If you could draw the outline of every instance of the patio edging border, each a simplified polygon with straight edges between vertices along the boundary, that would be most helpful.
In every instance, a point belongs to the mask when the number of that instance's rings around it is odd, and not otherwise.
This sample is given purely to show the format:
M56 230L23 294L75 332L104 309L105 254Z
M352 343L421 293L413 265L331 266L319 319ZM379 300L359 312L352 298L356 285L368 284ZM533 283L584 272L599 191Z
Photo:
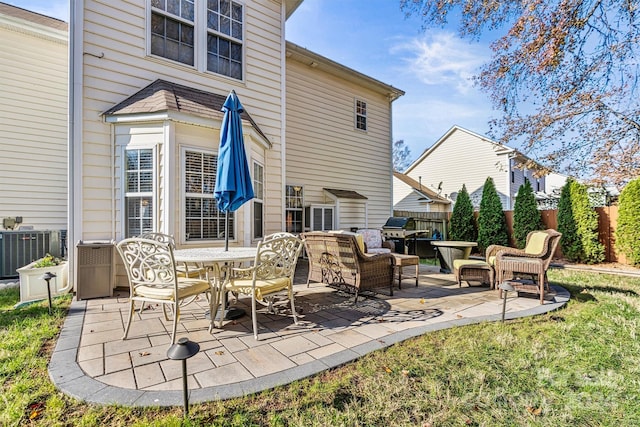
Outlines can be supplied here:
M179 406L183 404L183 392L174 390L166 391L145 391L122 388L106 384L87 376L77 363L77 356L86 308L86 301L73 300L51 358L48 369L51 380L60 391L79 400L95 404L115 404L134 407L158 407ZM189 403L199 403L245 396L294 382L353 361L369 353L426 333L455 327L491 321L501 321L501 315L492 315L456 319L395 332L380 340L370 341L314 361L262 377L235 383L189 390ZM506 313L505 320L534 316L554 311L562 307L569 301L570 295L566 289L558 286L552 286L556 292L555 302L520 311Z

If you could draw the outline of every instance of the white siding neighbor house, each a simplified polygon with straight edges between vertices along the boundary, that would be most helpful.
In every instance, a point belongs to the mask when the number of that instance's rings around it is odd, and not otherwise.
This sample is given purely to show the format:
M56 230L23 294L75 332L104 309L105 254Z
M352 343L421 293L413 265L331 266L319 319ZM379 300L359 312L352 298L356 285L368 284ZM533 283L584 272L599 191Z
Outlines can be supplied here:
M0 218L21 219L23 227L28 226L36 230L63 230L67 228L67 175L68 25L64 22L0 2L0 65L0 160Z
M545 177L536 177L534 170L521 167L529 160L516 150L494 141L486 137L454 125L450 130L413 162L405 172L406 175L420 182L426 187L434 189L439 188L442 195L455 201L457 194L465 184L475 209L479 209L484 183L488 177L492 177L501 200L504 210L512 210L517 192L526 178L530 180L534 192L545 190Z
M397 172L393 172L393 203L395 211L424 212L449 212L452 208L452 204L450 200L442 196L435 190L422 185L421 181L417 181L404 174Z
M382 224L391 213L391 103L403 92L285 41L285 20L303 0L113 1L88 1L72 3L72 129L70 137L71 152L70 241L117 240L152 230L174 235L178 247L225 245L224 214L217 211L213 193L224 98L234 89L246 110L242 116L244 140L256 197L231 214L229 245L252 245L265 235L282 230L298 232L308 229L363 227Z

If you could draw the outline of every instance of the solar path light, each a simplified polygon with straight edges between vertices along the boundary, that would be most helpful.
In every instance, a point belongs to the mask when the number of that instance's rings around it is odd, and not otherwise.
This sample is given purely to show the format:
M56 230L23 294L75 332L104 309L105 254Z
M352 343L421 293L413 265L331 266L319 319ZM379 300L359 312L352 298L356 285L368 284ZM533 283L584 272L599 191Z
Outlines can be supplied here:
M46 272L45 274L40 277L40 278L45 280L47 285L47 289L49 308L48 307L49 313L49 315L52 315L52 299L50 285L50 280L53 278L57 277L56 274L50 272Z
M187 416L189 411L187 373L187 367L186 360L192 357L198 353L200 349L200 347L198 343L191 341L184 337L179 339L177 343L173 344L167 351L167 358L174 360L182 360L183 389L184 403L184 415Z

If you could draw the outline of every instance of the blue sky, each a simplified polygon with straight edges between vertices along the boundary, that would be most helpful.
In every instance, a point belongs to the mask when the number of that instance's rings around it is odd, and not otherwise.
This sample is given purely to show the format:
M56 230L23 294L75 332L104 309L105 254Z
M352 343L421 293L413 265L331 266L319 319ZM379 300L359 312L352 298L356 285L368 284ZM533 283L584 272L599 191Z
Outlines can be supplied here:
M400 9L398 0L305 0L287 22L286 33L287 40L402 90L407 93L393 103L393 140L405 140L414 159L435 142L453 125L459 125L480 134L488 133L488 121L496 116L487 95L474 88L469 79L490 56L488 41L472 42L458 38L454 28L423 31L419 19L415 17L406 18ZM68 0L2 0L7 3L43 14L68 21Z

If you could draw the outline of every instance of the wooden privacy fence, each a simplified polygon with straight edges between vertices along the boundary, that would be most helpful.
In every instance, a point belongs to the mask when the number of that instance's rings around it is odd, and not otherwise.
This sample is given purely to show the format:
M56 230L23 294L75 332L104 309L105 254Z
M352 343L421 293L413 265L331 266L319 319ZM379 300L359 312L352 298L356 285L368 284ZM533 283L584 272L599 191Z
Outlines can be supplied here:
M607 206L595 208L598 215L598 227L599 239L605 248L605 262L616 262L628 265L628 261L624 254L620 253L615 246L615 231L617 226L618 214L618 205ZM449 218L452 213L432 212L420 212L394 211L394 216L404 216L422 220L433 220L446 221L447 227ZM544 210L539 212L541 212L542 220L546 228L557 229L558 224L557 217L558 210ZM513 240L513 211L505 211L506 222L512 246L516 246ZM562 252L559 244L556 254L557 257L562 257Z

